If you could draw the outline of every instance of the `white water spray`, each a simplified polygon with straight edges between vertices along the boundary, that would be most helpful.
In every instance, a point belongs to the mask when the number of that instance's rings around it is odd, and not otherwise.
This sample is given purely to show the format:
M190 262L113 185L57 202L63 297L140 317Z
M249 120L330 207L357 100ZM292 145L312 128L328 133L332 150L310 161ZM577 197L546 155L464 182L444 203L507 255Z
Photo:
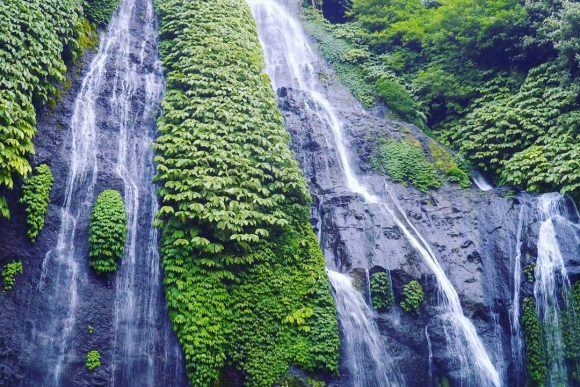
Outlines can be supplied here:
M248 0L257 21L258 29L266 57L266 71L270 76L275 89L283 86L306 92L314 103L314 108L305 103L305 108L314 111L331 130L337 155L341 166L346 186L353 192L362 196L368 204L380 205L395 222L402 231L410 243L436 277L442 297L443 320L448 322L450 326L448 340L449 354L459 358L462 365L462 373L465 378L480 386L500 386L499 374L493 365L471 321L464 316L457 292L448 279L429 245L400 208L395 197L388 195L393 208L384 200L372 193L359 180L352 166L346 140L343 133L343 126L330 102L321 92L322 88L314 73L314 64L319 62L297 18L275 0Z
M398 373L394 368L390 357L386 356L387 351L374 321L375 313L367 304L360 293L353 285L350 278L343 274L328 270L328 276L334 291L337 307L337 312L341 327L344 333L344 341L341 346L350 374L347 383L353 386L372 386L381 387L402 385Z
M556 223L566 223L571 224L565 200L560 194L546 194L538 197L538 209L541 219L538 243L538 256L535 269L534 295L536 299L537 312L543 325L546 345L548 365L548 380L550 386L562 386L568 384L567 370L565 356L565 351L562 333L561 311L571 307L572 301L569 293L571 289L564 260L557 238Z

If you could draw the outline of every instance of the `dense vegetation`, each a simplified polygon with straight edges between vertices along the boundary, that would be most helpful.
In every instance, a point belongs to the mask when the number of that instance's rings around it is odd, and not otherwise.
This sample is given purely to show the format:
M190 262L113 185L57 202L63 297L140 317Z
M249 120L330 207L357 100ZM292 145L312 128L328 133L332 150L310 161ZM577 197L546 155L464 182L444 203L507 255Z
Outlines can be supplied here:
M107 273L116 271L117 267L117 261L121 259L124 252L126 237L126 228L127 216L123 200L120 193L115 190L105 190L98 197L93 207L91 220L89 230L89 246L90 266L99 274Z
M42 164L35 168L34 174L24 178L23 191L21 202L26 206L27 222L29 226L28 235L32 242L34 242L39 232L43 229L46 214L48 210L49 199L53 181L52 173L50 168L47 164Z
M403 286L403 299L400 304L402 309L409 313L419 314L423 303L424 296L424 292L422 287L420 283L416 280L412 280Z
M67 66L79 57L83 50L94 42L93 31L83 15L82 0L12 0L0 2L0 81L0 160L0 216L9 217L9 210L6 200L1 191L13 188L15 176L25 176L31 172L31 167L27 158L34 150L32 140L36 132L36 110L48 102L53 105L60 94L58 86L64 82Z
M546 377L548 372L546 362L546 356L544 344L544 336L542 330L541 324L537 316L535 304L533 298L525 298L522 307L522 325L526 347L526 360L528 375L531 385L543 386L546 382Z
M14 285L16 280L16 276L23 273L23 265L21 260L15 260L6 264L1 272L3 288L7 291L12 289Z
M434 136L453 147L466 159L500 183L511 184L533 191L559 190L580 199L580 10L580 3L569 0L442 0L438 1L404 0L355 0L340 3L348 9L341 20L349 19L346 24L330 25L311 12L306 13L308 30L320 44L321 51L334 66L343 81L365 105L370 106L376 99L381 100L389 106L393 115L431 130Z
M262 71L264 64L254 20L246 3L234 0L156 0L159 19L160 52L167 76L166 91L162 104L164 113L158 122L159 136L155 144L159 193L162 204L157 223L162 229L162 250L167 302L174 328L184 349L188 374L193 386L208 386L217 382L224 367L232 364L244 377L248 386L272 385L283 378L292 363L307 371L338 372L338 332L334 305L324 267L324 261L309 222L310 198L304 181L288 147L288 138L267 76Z
M84 9L88 19L92 22L99 25L106 25L119 5L119 0L84 0Z
M88 370L92 371L101 366L101 357L100 352L96 350L92 350L87 353L85 365Z
M400 140L388 139L379 139L376 153L371 161L373 168L377 170L386 172L394 181L405 184L410 183L421 191L426 192L434 188L438 188L442 185L444 177L447 181L459 184L462 188L471 186L468 173L446 150L434 141L430 141L427 151L431 159L427 160L423 144L409 136Z
M371 301L374 309L379 311L383 311L394 305L394 297L392 289L392 286L389 274L385 272L377 272L372 275L370 281Z

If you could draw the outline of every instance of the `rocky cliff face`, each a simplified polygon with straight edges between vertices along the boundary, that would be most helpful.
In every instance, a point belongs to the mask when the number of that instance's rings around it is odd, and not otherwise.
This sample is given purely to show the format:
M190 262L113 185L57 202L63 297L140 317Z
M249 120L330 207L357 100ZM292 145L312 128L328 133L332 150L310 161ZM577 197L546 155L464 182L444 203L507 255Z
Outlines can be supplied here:
M325 95L333 104L343 124L357 173L366 186L384 198L397 198L402 210L433 248L446 274L458 293L466 316L473 322L505 385L516 385L515 379L522 380L523 369L514 365L511 343L510 310L512 303L518 222L522 206L527 208L522 234L523 256L531 262L537 254L538 219L534 198L526 194L509 200L500 189L483 193L476 188L464 189L448 184L428 194L395 183L371 170L369 159L377 140L386 135L397 138L404 134L411 134L426 146L427 137L416 128L407 124L382 118L362 110L352 96L337 81L330 70L321 63L318 70L319 79L325 79ZM411 279L418 279L426 290L426 303L419 317L412 316L397 307L379 315L379 327L407 384L411 386L436 385L444 375L453 383L459 383L460 369L447 349L444 328L437 305L437 282L397 225L380 205L365 203L363 197L352 193L345 185L333 139L329 137L328 122L322 122L314 104L308 96L297 90L282 88L277 91L287 128L292 136L292 147L307 179L315 200L312 212L312 222L317 230L329 269L350 273L368 297L368 275L383 269L390 271L396 301L400 300L403 285ZM578 276L579 229L569 228L560 236L571 275ZM532 287L524 282L523 295L531 293Z

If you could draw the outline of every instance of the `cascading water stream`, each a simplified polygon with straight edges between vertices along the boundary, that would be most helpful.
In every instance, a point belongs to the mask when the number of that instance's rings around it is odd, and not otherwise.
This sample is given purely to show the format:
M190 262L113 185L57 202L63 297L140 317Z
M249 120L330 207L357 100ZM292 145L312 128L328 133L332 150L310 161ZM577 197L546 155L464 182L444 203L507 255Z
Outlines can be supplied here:
M39 289L46 294L46 303L38 318L46 318L48 323L37 323L32 333L45 371L39 386L59 386L71 383L76 363L85 356L73 342L79 331L88 329L80 324L87 296L92 293L88 286L103 286L104 279L90 284L86 235L92 206L98 191L107 188L121 188L127 213L127 237L124 255L114 276L114 295L111 343L98 348L110 368L108 386L159 386L169 379L174 386L186 385L180 349L172 332L164 309L158 249L158 232L152 226L157 206L153 177L155 170L151 146L155 133L155 117L163 89L163 76L157 56L155 22L152 0L124 0L110 22L109 29L101 35L99 51L91 63L77 96L71 121L72 143L70 154L70 166L57 244L45 257Z
M479 386L500 386L499 375L492 363L471 321L464 316L458 295L439 263L429 245L407 217L395 198L389 192L387 201L372 193L360 182L352 166L341 123L329 100L321 93L322 89L314 73L314 66L319 60L311 48L308 40L297 18L289 12L287 8L272 0L248 0L257 21L258 29L266 56L266 72L270 75L274 88L287 87L307 93L315 107L305 103L305 108L314 110L331 131L345 184L349 190L362 196L369 205L379 205L395 222L410 243L436 277L442 298L441 304L442 320L448 322L447 337L449 355L460 360L464 380ZM354 370L363 373L366 369Z
M524 365L522 357L524 340L520 322L520 300L521 288L522 266L522 236L524 225L524 221L526 210L526 206L522 204L518 217L518 223L516 233L515 251L513 257L513 294L512 303L510 311L511 347L511 351L514 370L514 380L517 386L523 382L520 379Z
M403 385L389 357L384 355L388 353L380 339L380 334L374 320L375 313L367 304L358 290L353 285L350 278L343 274L328 270L328 276L334 290L334 294L337 306L337 312L344 338L342 347L348 370L364 370L364 372L354 372L346 377L350 378L341 382L354 386L374 386L378 387Z
M561 311L572 308L573 302L570 293L571 288L563 255L560 249L556 229L558 225L577 227L570 219L572 215L577 219L579 215L569 213L565 198L558 194L546 194L539 197L537 204L541 222L538 241L538 255L535 270L534 294L536 301L537 312L544 329L548 366L548 381L550 386L562 386L568 384L568 372L566 364Z

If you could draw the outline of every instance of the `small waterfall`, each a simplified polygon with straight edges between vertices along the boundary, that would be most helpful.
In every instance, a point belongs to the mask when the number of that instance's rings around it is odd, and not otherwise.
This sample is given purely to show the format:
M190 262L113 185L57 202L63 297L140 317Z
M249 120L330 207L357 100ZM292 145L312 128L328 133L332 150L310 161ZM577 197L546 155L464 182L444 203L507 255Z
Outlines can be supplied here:
M343 354L348 374L348 381L341 380L341 384L355 387L366 386L374 386L378 387L389 386L398 386L402 384L386 349L374 320L376 314L367 304L360 293L353 285L350 278L340 273L328 270L328 276L333 288L343 339L341 343L341 350Z
M108 386L159 386L170 380L173 386L186 385L181 352L164 309L158 248L158 232L152 226L157 208L156 192L152 182L155 171L151 146L155 133L155 120L163 89L163 76L157 56L155 21L152 0L123 0L110 23L108 30L101 35L99 51L90 65L75 103L71 124L72 137L70 169L61 216L61 226L56 247L45 256L39 288L47 302L39 310L33 333L38 359L44 372L38 385L47 386L73 385L76 381L77 365L84 360L85 352L80 350L79 336L88 328L84 310L98 304L91 300L92 287L103 288L108 281L113 282L114 302L103 307L103 319L112 318L110 343L99 346L104 367L110 367ZM109 279L89 277L87 233L92 206L99 190L113 187L122 191L127 213L127 238L125 251L116 273Z
M558 194L546 194L538 197L538 210L541 222L538 243L538 254L535 271L534 295L536 299L537 312L544 329L548 366L548 381L550 386L562 386L568 384L568 379L562 331L561 311L572 307L572 300L570 296L570 283L568 277L563 255L560 249L556 229L558 224L571 224L569 210L567 206L566 199Z
M479 171L472 171L472 177L471 175L473 181L476 185L481 191L488 191L493 189L493 187Z
M257 21L258 29L266 56L266 71L270 76L275 89L285 86L308 93L312 103L305 103L304 108L316 112L331 131L345 184L351 192L361 195L369 205L379 205L395 222L426 265L435 275L442 298L441 303L441 319L447 323L448 352L451 357L460 361L464 381L479 386L498 386L500 382L499 374L493 365L473 324L464 316L458 295L442 268L431 248L400 207L396 198L389 194L388 201L370 192L359 180L352 165L347 142L344 137L342 124L330 102L321 92L322 88L314 73L314 64L319 62L297 18L277 1L267 0L248 0Z
M521 289L522 267L522 236L524 225L524 221L526 210L526 206L522 204L518 217L518 221L516 233L515 251L513 257L513 296L510 311L511 345L511 352L512 356L514 380L517 386L523 383L522 376L522 371L524 366L522 357L524 349L523 346L524 340L520 322L520 299Z

